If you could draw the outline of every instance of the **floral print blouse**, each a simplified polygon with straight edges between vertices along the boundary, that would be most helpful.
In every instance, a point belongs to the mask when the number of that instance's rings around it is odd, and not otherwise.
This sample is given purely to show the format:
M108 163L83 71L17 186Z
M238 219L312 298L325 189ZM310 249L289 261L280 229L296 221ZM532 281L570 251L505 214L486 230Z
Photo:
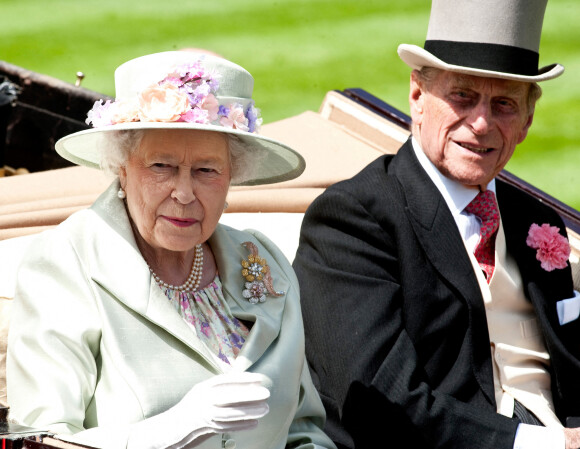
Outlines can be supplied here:
M233 316L223 295L221 280L217 274L213 281L204 288L193 292L182 292L167 288L163 289L165 294L183 319L195 332L198 337L210 350L216 357L227 365L231 365L240 351L249 333L249 329L239 320Z

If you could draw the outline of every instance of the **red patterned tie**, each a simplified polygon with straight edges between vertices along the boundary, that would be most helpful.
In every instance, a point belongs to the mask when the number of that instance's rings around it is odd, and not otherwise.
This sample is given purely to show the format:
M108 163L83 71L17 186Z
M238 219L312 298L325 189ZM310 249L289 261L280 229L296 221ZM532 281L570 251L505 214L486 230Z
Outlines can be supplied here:
M495 254L495 242L496 232L499 226L499 213L495 199L495 195L491 190L479 193L465 209L466 212L476 215L481 219L480 239L474 253L477 260L486 277L488 284L490 281L494 270Z

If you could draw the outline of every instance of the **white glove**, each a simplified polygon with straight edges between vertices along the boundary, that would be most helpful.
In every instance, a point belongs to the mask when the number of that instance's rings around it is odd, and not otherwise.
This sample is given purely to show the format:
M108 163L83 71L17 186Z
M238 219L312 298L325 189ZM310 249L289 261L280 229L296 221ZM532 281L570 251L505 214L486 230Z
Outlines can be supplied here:
M134 425L127 444L127 449L156 449L192 447L203 442L213 434L231 432L255 428L258 424L258 419L266 415L270 409L266 402L270 395L269 390L261 385L262 375L254 373L243 372L215 376L194 386L175 406L168 410Z

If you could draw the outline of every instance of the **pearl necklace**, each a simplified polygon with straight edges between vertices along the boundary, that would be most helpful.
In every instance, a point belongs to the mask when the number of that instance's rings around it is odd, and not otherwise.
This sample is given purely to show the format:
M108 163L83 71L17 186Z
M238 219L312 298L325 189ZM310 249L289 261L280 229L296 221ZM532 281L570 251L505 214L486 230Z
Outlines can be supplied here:
M202 279L203 269L203 248L201 243L195 246L195 256L190 273L185 283L179 286L172 285L165 282L154 272L150 266L148 266L151 273L158 285L162 288L167 288L183 292L195 292L198 288Z

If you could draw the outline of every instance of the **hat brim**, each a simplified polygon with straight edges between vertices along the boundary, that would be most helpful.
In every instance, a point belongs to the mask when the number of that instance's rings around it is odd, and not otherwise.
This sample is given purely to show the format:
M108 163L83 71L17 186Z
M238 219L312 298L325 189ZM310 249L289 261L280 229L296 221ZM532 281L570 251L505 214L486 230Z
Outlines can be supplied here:
M484 77L498 78L526 82L539 82L549 80L560 76L564 71L564 67L559 64L555 64L541 68L537 75L529 76L510 73L499 72L449 64L443 61L419 46L407 44L401 44L398 48L399 57L409 66L414 69L420 70L424 67L431 67L438 68L443 70Z
M56 142L55 149L60 156L76 164L98 169L100 168L100 155L99 146L102 133L125 130L169 129L178 130L199 130L217 132L236 135L245 143L251 146L264 149L266 157L257 157L254 164L255 171L252 178L232 183L232 185L255 185L276 183L293 179L301 175L305 168L305 161L300 154L288 146L278 141L261 135L215 125L180 122L129 122L103 127L87 129L64 137Z

